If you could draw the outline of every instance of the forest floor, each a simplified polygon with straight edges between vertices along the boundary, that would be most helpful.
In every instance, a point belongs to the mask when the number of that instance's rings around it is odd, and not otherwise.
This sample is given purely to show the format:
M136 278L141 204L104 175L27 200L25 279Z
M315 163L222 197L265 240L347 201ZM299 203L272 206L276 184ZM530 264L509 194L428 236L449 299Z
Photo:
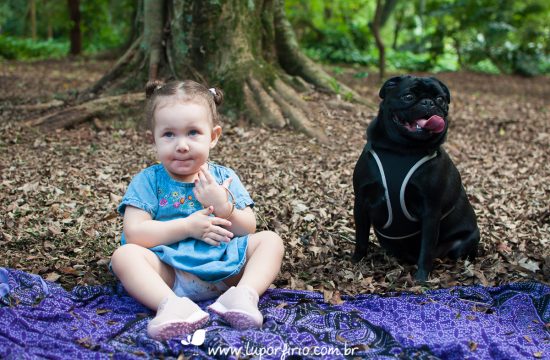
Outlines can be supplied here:
M245 125L242 121L225 123L222 140L211 154L213 160L236 170L255 201L259 230L270 229L280 233L286 245L284 265L275 285L279 287L323 291L328 301L338 301L340 294L405 290L411 291L470 284L495 285L518 281L550 281L550 91L550 82L547 77L523 78L462 72L437 74L452 90L451 123L445 147L461 173L464 185L477 215L482 238L477 261L437 261L428 284L420 286L413 281L415 266L404 264L385 254L374 239L371 253L359 264L350 263L354 240L352 172L365 143L365 129L376 113L376 108L347 103L327 94L311 93L303 96L317 113L319 127L324 130L330 142L323 144L290 130L273 130ZM101 118L73 129L47 132L23 126L22 120L34 118L49 110L39 104L59 104L59 100L90 85L113 65L108 61L63 60L57 61L0 63L0 231L1 265L38 274L67 288L80 284L103 284L115 281L108 269L109 258L119 242L122 226L116 207L133 175L145 167L155 163L155 155L142 130L129 127L136 119L124 113L114 118ZM355 76L357 69L346 68L337 75L340 80L355 89L373 104L377 104L379 83L374 75L362 79Z

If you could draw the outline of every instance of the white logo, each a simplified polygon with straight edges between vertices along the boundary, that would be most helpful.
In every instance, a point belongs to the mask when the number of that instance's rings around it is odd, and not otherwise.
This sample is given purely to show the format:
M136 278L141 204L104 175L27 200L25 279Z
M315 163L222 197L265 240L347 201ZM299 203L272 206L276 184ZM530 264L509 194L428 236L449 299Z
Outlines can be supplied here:
M191 335L188 335L186 339L181 340L182 345L192 345L199 346L204 344L206 334L206 330L204 329L200 329L196 331Z

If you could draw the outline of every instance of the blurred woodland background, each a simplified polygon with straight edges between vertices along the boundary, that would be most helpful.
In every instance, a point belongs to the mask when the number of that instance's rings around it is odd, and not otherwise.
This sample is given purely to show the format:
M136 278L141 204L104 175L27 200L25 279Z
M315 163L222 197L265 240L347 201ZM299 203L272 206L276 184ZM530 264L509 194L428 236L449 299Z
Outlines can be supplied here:
M550 73L550 2L543 0L516 1L512 0L425 0L409 1L387 0L310 0L306 1L288 0L285 3L286 13L294 29L300 44L308 56L317 61L332 64L353 64L378 67L380 50L384 49L388 69L404 71L444 71L473 70L495 74L537 75ZM98 0L90 1L68 0L3 0L0 4L0 57L7 59L30 59L63 58L69 54L76 55L115 57L125 50L138 26L134 20L140 5L137 0Z

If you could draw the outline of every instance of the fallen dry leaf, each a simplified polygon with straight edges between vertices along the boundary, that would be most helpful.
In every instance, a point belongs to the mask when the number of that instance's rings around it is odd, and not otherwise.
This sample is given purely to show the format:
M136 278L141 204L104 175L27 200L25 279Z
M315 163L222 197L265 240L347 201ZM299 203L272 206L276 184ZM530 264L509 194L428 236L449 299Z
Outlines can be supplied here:
M54 272L50 272L52 273L47 274L46 273L45 280L53 282L57 281L61 276L60 274Z

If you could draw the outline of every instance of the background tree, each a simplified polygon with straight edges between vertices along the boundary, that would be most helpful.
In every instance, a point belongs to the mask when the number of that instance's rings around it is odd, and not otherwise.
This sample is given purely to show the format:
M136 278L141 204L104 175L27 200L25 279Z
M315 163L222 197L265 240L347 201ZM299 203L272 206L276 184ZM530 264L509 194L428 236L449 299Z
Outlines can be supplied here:
M385 48L386 65L392 71L454 71L462 68L477 71L531 75L550 73L550 3L546 0L527 0L522 2L506 0L424 0L412 2L398 2L379 34L383 43L392 45ZM378 67L380 52L368 24L374 20L377 0L285 0L286 12L304 52L312 59L337 66L343 63ZM3 0L0 4L0 57L14 59L63 57L70 51L69 35L72 23L67 10L67 0L34 0L36 17L36 40L31 40L31 1ZM134 15L145 8L142 0L96 0L80 2L82 50L86 56L108 51L114 53L118 48L127 49L130 43L142 34L144 17ZM366 76L371 69L360 71ZM333 82L332 88L337 89L337 84Z
M36 14L36 1L34 0L30 0L29 3L29 13L31 32L31 37L34 41L37 37Z
M322 91L342 93L347 98L358 97L353 91L337 82L301 52L285 13L283 0L250 0L208 2L197 0L145 0L139 5L135 22L138 26L137 37L112 70L81 96L83 100L101 94L113 95L143 90L146 81L155 79L190 78L206 84L220 86L226 93L226 111L229 116L245 113L248 118L271 127L280 128L288 124L310 135L323 139L323 135L315 124L311 108L298 93L309 89L310 84ZM40 119L31 124L57 126L82 121L91 117L120 101L131 101L141 98L136 94L132 99L127 96L102 99Z
M385 59L385 45L382 39L380 32L382 28L389 18L394 8L397 3L397 0L376 0L376 5L374 17L373 21L369 23L369 27L373 33L375 40L379 53L379 61L378 65L379 71L379 78L382 82L385 76L386 57Z
M375 18L377 0L285 0L286 14L298 38L290 37L287 43L300 44L303 52L314 61L323 63L336 74L343 72L342 64L360 66L355 75L361 78L376 70L399 72L420 71L455 71L463 69L496 73L520 74L526 76L550 73L550 2L546 0L426 0L411 2L396 2L390 16L382 17L378 45L392 45L377 48L377 41L368 25ZM127 49L134 49L124 59L129 62L116 69L119 73L110 74L91 94L132 91L151 74L158 72L159 76L187 76L188 72L199 74L209 81L231 88L239 88L237 79L243 72L244 57L264 67L250 67L263 87L267 78L268 88L273 86L272 79L283 79L292 88L313 83L320 89L347 94L347 90L326 74L311 76L304 74L310 66L291 66L299 56L288 56L278 40L283 32L276 21L274 7L282 5L280 0L244 1L227 4L219 1L193 5L193 1L163 1L156 3L162 8L160 39L164 42L159 50L149 46L145 36L145 22L149 17L144 0L96 0L80 2L82 50L85 57L108 54L117 56ZM36 16L36 40L31 39L30 1L4 0L0 2L0 58L13 59L64 58L70 49L69 33L72 25L67 8L67 0L34 0ZM225 108L236 117L245 108L248 114L266 113L258 103L244 96L245 89L227 98L235 103ZM226 68L214 70L222 61L213 61L215 52L226 65L235 60L240 62L235 72ZM201 52L199 42L208 45L208 53L201 58L196 55ZM239 40L239 47L227 40L229 36ZM210 23L217 17L221 22L218 28ZM380 0L381 5L391 5L394 1ZM266 101L269 105L280 110L280 105ZM382 48L385 61L379 62ZM280 120L289 116L271 115ZM221 25L226 22L231 25L226 29ZM254 94L265 99L274 97ZM260 109L251 110L255 104ZM155 24L148 22L148 29Z
M1 0L0 5L0 58L15 59L57 58L64 57L71 52L71 30L75 23L71 20L68 0L35 0L36 10L36 39L32 41L31 32L31 20L29 16L29 2L17 0ZM88 56L100 53L116 53L121 47L125 50L125 46L132 28L132 16L136 7L136 0L95 0L93 1L79 1L79 6L74 8L80 12L80 26L81 52Z
M532 75L550 73L550 2L543 0L512 1L488 0L423 0L412 2L397 2L391 16L387 20L386 26L380 29L380 37L384 44L393 44L385 49L386 64L393 71L456 71L462 69L487 72ZM307 1L287 0L289 18L295 28L298 39L308 55L318 61L338 65L343 63L364 65L378 69L380 52L376 46L375 38L367 25L375 18L376 0L311 0ZM330 17L323 13L328 6ZM362 70L364 76L368 71Z
M80 9L80 0L68 0L68 5L69 15L72 25L70 31L70 55L80 55L82 47L80 22L81 18Z

